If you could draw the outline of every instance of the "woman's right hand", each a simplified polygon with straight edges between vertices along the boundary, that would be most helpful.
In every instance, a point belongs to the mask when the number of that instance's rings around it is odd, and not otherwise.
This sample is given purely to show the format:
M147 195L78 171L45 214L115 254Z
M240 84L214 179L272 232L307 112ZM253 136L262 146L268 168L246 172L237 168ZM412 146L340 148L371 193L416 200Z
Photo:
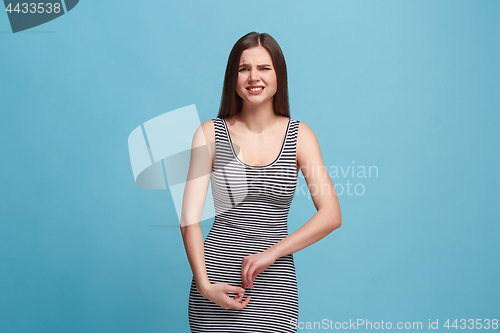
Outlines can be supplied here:
M242 302L245 290L241 287L238 287L227 284L221 283L211 283L201 290L202 291L198 290L202 296L208 299L214 303L218 305L227 310L232 308L242 310L250 301L251 297L248 297ZM228 292L236 293L237 294L234 298L229 296Z

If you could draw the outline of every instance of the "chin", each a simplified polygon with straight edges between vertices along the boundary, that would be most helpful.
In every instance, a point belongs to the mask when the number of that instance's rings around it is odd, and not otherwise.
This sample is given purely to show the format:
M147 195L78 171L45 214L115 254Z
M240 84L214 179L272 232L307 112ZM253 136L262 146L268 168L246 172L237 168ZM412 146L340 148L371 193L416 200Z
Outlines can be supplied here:
M251 99L250 101L246 100L245 102L250 105L255 106L263 105L267 104L268 101L266 100L252 101Z

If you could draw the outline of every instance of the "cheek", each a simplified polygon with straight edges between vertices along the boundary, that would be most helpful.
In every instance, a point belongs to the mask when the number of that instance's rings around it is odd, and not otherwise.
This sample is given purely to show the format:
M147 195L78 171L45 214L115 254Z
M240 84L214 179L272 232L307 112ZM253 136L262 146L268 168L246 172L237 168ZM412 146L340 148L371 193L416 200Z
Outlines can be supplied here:
M275 74L273 73L271 76L270 74L268 78L269 82L270 82L274 85L276 86L277 84L277 78Z
M273 94L276 94L277 92L277 82L276 78L273 82Z
M272 77L269 82L271 82L272 86L276 89L277 87L277 79L276 77Z
M244 75L238 75L237 84L237 88L243 89L245 85L245 81L246 81L244 77L242 76Z

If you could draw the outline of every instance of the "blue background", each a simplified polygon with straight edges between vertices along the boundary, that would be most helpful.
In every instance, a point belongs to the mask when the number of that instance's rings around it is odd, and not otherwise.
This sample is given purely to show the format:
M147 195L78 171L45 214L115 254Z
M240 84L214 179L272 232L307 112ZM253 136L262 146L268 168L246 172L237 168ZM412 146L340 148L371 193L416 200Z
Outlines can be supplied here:
M440 330L446 319L500 318L498 184L499 115L500 1L448 1L277 1L253 3L229 1L160 1L80 2L71 12L41 26L12 35L6 13L0 15L0 127L2 156L0 186L0 332L188 332L187 303L191 276L170 192L140 188L134 183L126 139L133 129L157 115L195 103L202 122L217 117L227 56L236 40L250 31L268 32L280 43L288 65L291 116L309 125L316 133L327 169L376 166L378 173L366 178L339 175L331 180L336 184L363 184L364 194L339 194L344 225L314 245L295 253L299 290L299 322L328 320L343 322L362 318L374 322L423 322L425 332L429 321L439 320ZM297 190L289 216L290 234L308 221L316 211L309 196ZM213 219L202 223L205 236ZM298 187L305 184L301 174Z

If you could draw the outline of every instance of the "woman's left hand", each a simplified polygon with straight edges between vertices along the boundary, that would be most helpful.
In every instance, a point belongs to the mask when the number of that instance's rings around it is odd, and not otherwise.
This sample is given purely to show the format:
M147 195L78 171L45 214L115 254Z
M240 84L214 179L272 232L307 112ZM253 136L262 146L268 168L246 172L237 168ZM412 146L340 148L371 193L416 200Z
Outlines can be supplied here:
M244 257L242 261L242 267L241 271L242 281L242 287L246 289L247 288L253 289L253 282L257 275L265 270L277 260L269 251L264 251Z

